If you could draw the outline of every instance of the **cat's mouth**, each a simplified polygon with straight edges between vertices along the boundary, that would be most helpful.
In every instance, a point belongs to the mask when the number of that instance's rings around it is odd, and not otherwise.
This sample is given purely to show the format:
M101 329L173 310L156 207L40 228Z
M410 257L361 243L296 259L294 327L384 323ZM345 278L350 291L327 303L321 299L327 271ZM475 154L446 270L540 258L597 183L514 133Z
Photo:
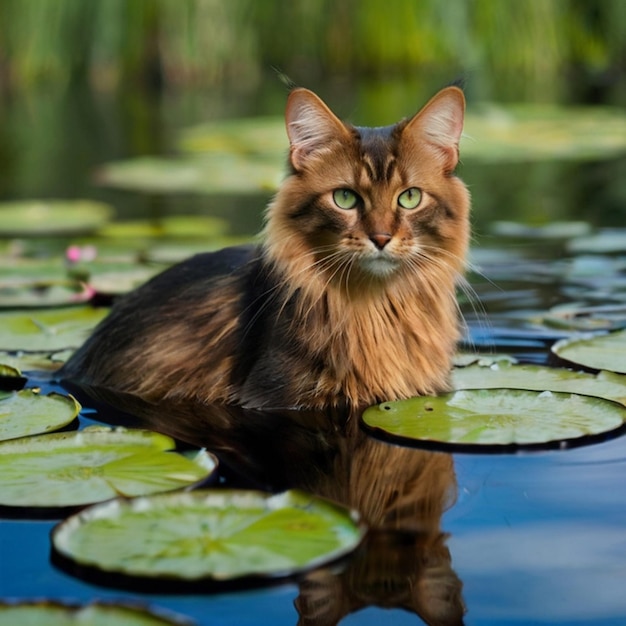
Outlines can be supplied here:
M399 260L385 252L381 252L377 254L362 256L359 260L359 264L362 270L374 276L383 277L389 276L398 270L401 264Z

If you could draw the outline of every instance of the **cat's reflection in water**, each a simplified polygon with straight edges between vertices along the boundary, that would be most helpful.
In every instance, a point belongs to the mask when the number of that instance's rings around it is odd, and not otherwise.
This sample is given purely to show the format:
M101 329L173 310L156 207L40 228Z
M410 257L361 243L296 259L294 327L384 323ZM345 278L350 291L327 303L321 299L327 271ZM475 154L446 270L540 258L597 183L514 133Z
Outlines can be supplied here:
M206 447L220 458L223 470L233 486L278 491L294 487L336 501L359 512L370 529L364 545L343 567L331 566L313 571L299 581L300 593L295 603L301 626L328 626L337 624L347 615L372 605L388 608L402 608L418 615L425 623L435 626L455 626L463 623L462 584L451 567L451 558L441 526L441 515L455 501L456 485L452 456L446 454L391 445L372 438L360 429L357 415L350 416L336 411L330 420L328 412L296 411L253 411L227 406L163 403L156 406L131 397L110 396L107 392L106 401L133 416L128 424L162 432L190 444Z

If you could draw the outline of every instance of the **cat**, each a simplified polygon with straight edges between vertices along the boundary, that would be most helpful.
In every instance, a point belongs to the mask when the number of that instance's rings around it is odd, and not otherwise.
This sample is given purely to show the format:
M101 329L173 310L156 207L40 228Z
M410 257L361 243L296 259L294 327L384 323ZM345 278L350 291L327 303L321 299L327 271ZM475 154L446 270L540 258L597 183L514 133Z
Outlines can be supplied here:
M463 275L469 237L470 192L454 172L458 162L465 104L463 91L449 86L435 95L417 114L394 125L377 128L357 127L341 121L315 93L299 87L289 93L285 116L289 146L288 173L267 209L260 243L201 254L175 265L120 299L82 347L68 361L59 375L85 386L101 387L133 394L154 403L166 398L235 404L252 408L296 408L361 407L384 401L440 392L448 388L451 361L460 332L456 285Z

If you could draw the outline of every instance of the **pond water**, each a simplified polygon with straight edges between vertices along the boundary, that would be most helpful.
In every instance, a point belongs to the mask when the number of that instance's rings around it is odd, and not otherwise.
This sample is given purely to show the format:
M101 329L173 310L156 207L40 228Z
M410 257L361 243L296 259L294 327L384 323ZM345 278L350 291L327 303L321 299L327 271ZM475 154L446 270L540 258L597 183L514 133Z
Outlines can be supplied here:
M155 412L135 410L130 417L81 397L85 407L81 422L131 423L151 427L214 450L223 460L221 484L277 490L295 486L358 507L374 529L361 549L342 565L318 569L298 580L260 588L170 594L123 588L79 578L51 564L49 534L57 520L0 519L0 597L15 599L41 597L84 602L100 599L130 600L176 611L203 625L359 624L427 624L620 626L626 623L626 438L622 436L578 447L501 453L451 453L392 445L364 435L354 420L338 430L318 416L286 414L264 415L208 408L164 407ZM469 280L475 295L461 296L468 327L465 349L483 352L505 352L526 362L549 363L549 345L573 331L560 314L564 305L573 303L593 314L575 317L582 324L600 319L611 327L623 327L626 316L626 204L624 185L624 156L605 161L464 164L462 174L474 192L476 235ZM177 103L159 111L159 119L142 118L139 127L129 127L142 103L85 103L84 95L63 103L31 103L30 116L38 120L42 111L57 111L41 123L41 151L27 157L36 140L17 143L19 131L5 123L2 129L16 153L3 155L24 176L6 176L0 190L5 197L40 195L85 196L112 201L124 217L199 212L231 217L232 232L245 234L256 231L265 197L162 196L109 190L90 186L92 169L106 160L152 152L167 153L172 118L196 123L211 113L225 115L219 98ZM557 220L569 221L554 232L513 227L510 221L545 226ZM34 373L28 385L50 386ZM10 119L25 119L28 113L12 110ZM64 151L82 156L61 162ZM63 135L66 130L69 145L55 144ZM125 143L133 132L139 137L132 145ZM231 112L249 113L243 104ZM278 99L262 103L263 112Z

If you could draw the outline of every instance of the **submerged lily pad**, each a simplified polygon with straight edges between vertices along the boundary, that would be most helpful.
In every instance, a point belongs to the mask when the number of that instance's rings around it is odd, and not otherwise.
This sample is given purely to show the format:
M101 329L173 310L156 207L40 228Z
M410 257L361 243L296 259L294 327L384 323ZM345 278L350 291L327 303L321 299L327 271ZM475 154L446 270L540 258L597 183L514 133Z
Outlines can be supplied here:
M608 370L626 375L626 329L608 334L573 338L559 341L552 346L552 352L562 359L589 368L601 370Z
M72 422L77 416L81 408L80 404L70 395L54 393L43 395L32 389L27 389L8 393L0 393L0 440L7 440L57 430Z
M0 350L12 352L44 352L48 353L78 347L85 341L89 333L109 311L105 309L82 306L24 312L0 312Z
M370 429L404 439L455 444L502 445L527 445L557 442L610 432L622 426L626 418L626 409L618 404L601 399L572 394L505 389L480 390L463 390L437 397L419 397L381 404L367 409L362 416L363 421Z
M97 602L84 605L72 605L50 600L13 603L0 602L0 626L69 626L192 626L193 622L181 616L167 615L144 608L120 604Z
M124 500L116 500L91 507L69 518L54 529L52 539L55 551L75 564L99 569L109 574L167 580L167 586L177 581L225 581L246 577L291 575L340 557L352 551L363 538L364 530L349 512L341 507L299 491L289 491L275 495L251 491L199 490Z
M476 364L453 369L452 376L453 387L457 390L466 389L495 389L499 388L522 389L534 391L549 391L578 394L602 398L616 402L626 406L626 376L612 372L602 371L597 374L578 372L566 369L526 364L517 365L504 362L498 362L487 366Z
M112 218L114 211L112 207L102 203L89 200L25 200L10 202L0 203L0 236L5 237L30 236L39 236L78 235L95 231Z
M84 505L120 496L136 496L187 487L208 478L216 466L216 459L203 450L190 457L174 452L175 442L169 437L151 431L101 428L93 428L73 433L58 433L17 439L0 443L0 505L16 507L46 508Z

